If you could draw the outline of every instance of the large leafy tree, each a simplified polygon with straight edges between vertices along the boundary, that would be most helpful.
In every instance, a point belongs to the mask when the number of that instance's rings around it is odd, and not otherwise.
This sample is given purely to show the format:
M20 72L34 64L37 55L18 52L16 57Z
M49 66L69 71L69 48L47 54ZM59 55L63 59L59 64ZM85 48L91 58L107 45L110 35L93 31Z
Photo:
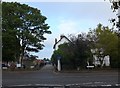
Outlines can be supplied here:
M92 63L91 62L92 60L91 55L92 57L91 48L91 40L90 42L87 38L87 35L83 33L84 34L79 34L78 37L77 36L73 42L75 45L74 49L75 55L75 60L77 68L78 66L82 68L85 68L87 64L88 61L91 65Z
M4 52L4 49L6 53L3 53L3 57L7 55L5 54L9 51L13 51L13 53L17 51L13 50L15 49L14 45L15 45L20 48L17 49L17 50L21 56L21 59L23 59L24 53L29 52L27 51L32 51L37 52L42 49L43 49L43 45L44 46L42 42L47 39L44 36L45 32L47 34L51 34L51 31L47 30L49 29L48 23L47 25L45 22L47 18L41 14L40 10L39 10L36 8L31 7L25 4L21 4L16 2L15 3L11 2L3 2L2 5L2 13L3 11L2 21L3 25L2 23L3 30L2 28L3 34L3 50ZM5 44L5 43L9 43L10 44ZM9 47L7 48L5 49L5 47ZM14 47L14 49L11 48ZM3 60L5 59L4 57ZM10 33L11 32L13 33ZM10 41L11 40L13 41ZM16 42L18 43L15 43Z
M113 28L116 27L118 28L118 32L117 30L118 34L117 32L118 36L118 53L120 53L120 11L119 12L120 8L119 10L120 6L120 1L119 0L111 2L112 3L111 8L113 11L114 12L118 11L117 18L119 19L113 19L115 18L111 19L111 23L113 23ZM120 68L120 54L118 56L118 60L119 62L118 63Z
M90 50L91 46L91 45L90 41L87 40L86 35L87 34L81 34L77 36L72 36L74 35L70 36L70 38L71 42L62 44L60 45L59 46L58 50L55 50L52 56L52 62L53 60L55 64L57 61L57 55L63 56L62 57L61 61L63 69L65 68L68 69L73 69L71 68L76 69L77 67L84 68L85 68L87 64L87 61L91 62L93 60L91 58L92 54ZM93 63L89 63L91 64Z
M13 61L17 60L18 57L19 59L20 49L20 44L16 36L15 37L15 32L11 30L6 30L8 31L3 31L2 33L3 37L2 35L2 42L3 40L2 45L2 55L3 61Z
M118 67L118 37L116 32L108 27L104 27L102 24L98 24L97 28L95 29L90 33L92 37L90 38L94 38L91 40L94 40L94 48L97 48L97 52L96 53L101 63L101 65L104 59L101 60L101 57L102 59L105 55L109 55L110 57L111 68L112 67Z
M61 57L60 61L61 59L62 69L72 69L76 67L76 65L75 60L73 47L74 47L72 43L71 42L69 43L64 43L58 46L60 47L56 50L54 52L51 59L53 63L57 65L57 61L58 57Z

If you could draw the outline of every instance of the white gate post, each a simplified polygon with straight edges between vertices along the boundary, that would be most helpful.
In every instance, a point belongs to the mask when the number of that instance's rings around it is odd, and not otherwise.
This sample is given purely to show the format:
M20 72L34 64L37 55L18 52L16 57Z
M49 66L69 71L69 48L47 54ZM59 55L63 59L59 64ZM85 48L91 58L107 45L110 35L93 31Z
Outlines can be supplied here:
M60 59L58 59L58 63L57 67L58 71L61 71L61 66Z

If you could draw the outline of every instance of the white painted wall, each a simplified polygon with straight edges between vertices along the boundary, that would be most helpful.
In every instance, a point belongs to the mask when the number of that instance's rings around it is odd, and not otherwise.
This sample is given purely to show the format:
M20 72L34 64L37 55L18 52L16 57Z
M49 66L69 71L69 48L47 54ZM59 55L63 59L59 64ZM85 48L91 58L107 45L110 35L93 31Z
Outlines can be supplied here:
M100 65L100 61L99 61L97 56L95 55L93 55L93 59L94 59L93 63L95 66Z
M55 49L56 51L58 49L59 45L70 42L65 38L62 38L61 41L56 44Z
M110 59L109 55L108 55L104 57L103 66L105 63L105 66L110 66Z
M110 66L110 56L108 55L103 58L103 62L102 66L105 65L106 66ZM100 62L97 56L97 55L93 55L93 59L94 59L93 63L95 66L100 65ZM97 52L98 49L91 49L91 52L94 54L96 52Z
M106 66L110 66L110 59L109 55L108 55L104 57L103 61L102 66L105 65ZM100 65L100 62L97 56L95 55L93 55L93 59L94 59L93 63L95 66Z

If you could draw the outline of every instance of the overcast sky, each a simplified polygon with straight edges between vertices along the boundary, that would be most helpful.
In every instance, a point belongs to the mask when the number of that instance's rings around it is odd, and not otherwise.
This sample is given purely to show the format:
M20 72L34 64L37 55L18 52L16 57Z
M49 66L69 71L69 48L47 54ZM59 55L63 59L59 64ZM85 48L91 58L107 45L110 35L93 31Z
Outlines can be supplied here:
M59 37L62 33L63 34L67 36L69 34L75 34L83 32L88 32L89 30L89 28L94 29L100 23L104 25L105 26L111 26L110 22L109 21L110 18L114 18L115 16L115 12L114 14L110 8L110 3L108 2L21 2L27 4L32 7L37 8L40 10L41 10L42 15L46 16L47 18L46 23L48 23L52 32L52 34L48 35L44 35L48 38L47 39L44 43L45 46L44 49L37 53L34 53L34 54L39 56L40 59L45 58L50 58L53 52L53 47L55 38L59 39Z

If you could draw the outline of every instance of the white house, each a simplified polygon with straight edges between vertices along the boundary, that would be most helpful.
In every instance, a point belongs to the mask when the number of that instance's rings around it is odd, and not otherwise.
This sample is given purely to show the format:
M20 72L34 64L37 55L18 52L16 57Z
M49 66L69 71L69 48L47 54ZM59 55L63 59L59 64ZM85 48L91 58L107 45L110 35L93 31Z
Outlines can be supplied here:
M61 35L59 40L57 42L57 39L55 39L55 43L53 49L56 50L58 49L59 45L66 43L71 42L66 36L62 35Z
M61 35L59 40L57 42L57 39L55 39L55 43L53 49L56 50L60 47L58 46L65 43L71 42L66 36L62 35ZM57 66L58 71L61 71L61 64L60 59L56 58L57 60L58 65Z

